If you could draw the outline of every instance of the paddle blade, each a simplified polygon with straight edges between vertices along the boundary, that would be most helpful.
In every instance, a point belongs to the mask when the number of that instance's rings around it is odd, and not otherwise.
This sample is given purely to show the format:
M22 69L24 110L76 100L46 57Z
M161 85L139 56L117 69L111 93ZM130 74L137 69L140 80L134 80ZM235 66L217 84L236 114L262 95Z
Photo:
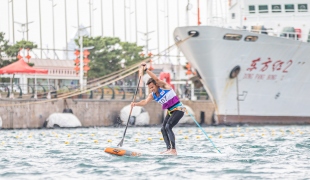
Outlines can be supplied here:
M123 137L122 139L117 146L120 147L122 147L124 139Z

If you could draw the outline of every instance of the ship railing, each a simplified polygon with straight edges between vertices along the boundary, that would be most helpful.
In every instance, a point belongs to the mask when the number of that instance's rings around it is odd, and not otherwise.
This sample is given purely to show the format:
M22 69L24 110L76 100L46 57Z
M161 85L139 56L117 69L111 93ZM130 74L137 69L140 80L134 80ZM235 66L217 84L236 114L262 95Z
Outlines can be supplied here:
M297 40L307 42L310 38L309 34L305 33L293 32L277 32L273 30L250 30L250 32L252 32L260 34L265 34L271 36L279 37L289 39ZM302 38L302 37L306 37L307 38Z

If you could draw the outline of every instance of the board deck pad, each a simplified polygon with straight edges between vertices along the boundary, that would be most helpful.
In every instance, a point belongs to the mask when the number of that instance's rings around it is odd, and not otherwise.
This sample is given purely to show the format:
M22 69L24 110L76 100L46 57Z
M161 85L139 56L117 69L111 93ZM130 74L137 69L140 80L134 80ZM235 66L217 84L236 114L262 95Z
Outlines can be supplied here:
M104 151L105 152L109 154L120 156L141 156L141 153L135 150L129 149L130 148L116 147L106 147Z

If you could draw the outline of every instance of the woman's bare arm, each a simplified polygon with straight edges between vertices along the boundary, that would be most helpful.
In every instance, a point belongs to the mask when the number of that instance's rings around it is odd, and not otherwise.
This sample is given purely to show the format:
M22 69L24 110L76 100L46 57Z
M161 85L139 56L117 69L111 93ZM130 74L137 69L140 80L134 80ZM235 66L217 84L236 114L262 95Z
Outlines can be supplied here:
M137 106L143 106L150 102L152 99L153 101L153 98L152 93L150 93L147 98L139 102L134 103L133 101L131 104L132 107Z
M146 71L151 78L153 78L158 86L165 89L171 89L171 86L165 82L161 80L152 72L148 70L145 63L140 64L142 65L144 70L147 69Z

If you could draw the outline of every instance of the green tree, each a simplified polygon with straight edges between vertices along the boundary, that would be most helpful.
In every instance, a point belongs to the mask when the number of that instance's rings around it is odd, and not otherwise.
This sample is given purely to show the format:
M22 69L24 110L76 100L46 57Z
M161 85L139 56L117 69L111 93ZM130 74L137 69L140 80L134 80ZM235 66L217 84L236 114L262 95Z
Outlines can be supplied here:
M21 48L30 49L37 48L37 45L32 42L23 40L15 42L17 43L13 45L9 45L7 40L4 39L4 37L5 33L1 32L0 33L0 68L8 65L12 63L18 61L17 56L20 49ZM5 54L8 58L8 60L3 60L2 55L4 55ZM27 63L31 66L35 65L32 63L31 63Z
M4 37L5 33L1 32L0 33L0 68L4 66L3 65L4 61L2 56L6 53L5 52L8 47L8 41L4 39Z
M89 65L90 69L88 72L88 78L95 78L103 76L121 69L122 68L121 64L123 59L125 66L129 66L143 60L143 59L139 54L142 50L143 46L137 46L136 43L121 42L119 38L115 37L103 37L97 36L99 37L83 37L83 47L95 46L93 49L89 50L90 54L89 57L90 61ZM75 41L79 47L79 41L77 38Z

